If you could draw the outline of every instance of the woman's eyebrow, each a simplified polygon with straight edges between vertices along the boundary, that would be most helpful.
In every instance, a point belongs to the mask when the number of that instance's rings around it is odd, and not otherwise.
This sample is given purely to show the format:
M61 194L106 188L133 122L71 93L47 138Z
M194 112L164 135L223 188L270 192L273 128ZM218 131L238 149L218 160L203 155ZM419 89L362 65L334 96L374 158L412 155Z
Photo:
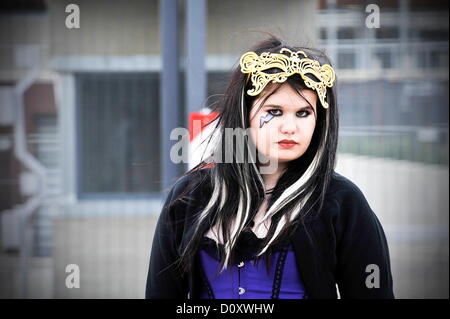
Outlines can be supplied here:
M268 108L285 109L282 106L274 104L265 104L267 105L263 105L262 108ZM314 108L310 105L307 105L299 107L301 109L299 110L311 109L314 111Z

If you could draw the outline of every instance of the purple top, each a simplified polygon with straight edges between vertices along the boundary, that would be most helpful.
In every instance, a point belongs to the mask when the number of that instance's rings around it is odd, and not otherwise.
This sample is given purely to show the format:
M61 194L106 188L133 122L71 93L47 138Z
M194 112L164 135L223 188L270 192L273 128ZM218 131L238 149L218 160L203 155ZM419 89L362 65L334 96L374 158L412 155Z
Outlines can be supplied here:
M237 242L246 244L246 249L241 246L236 255L237 259L232 262L234 263L220 274L221 265L219 259L220 250L224 248L220 244L218 253L215 242L211 238L204 237L199 255L204 277L204 282L202 292L200 298L205 299L211 298L224 299L269 299L273 298L288 299L304 299L306 293L298 271L294 252L291 245L277 246L271 255L269 272L267 271L265 255L263 255L258 259L254 258L256 250L255 250L262 241L251 231L244 232L244 239Z

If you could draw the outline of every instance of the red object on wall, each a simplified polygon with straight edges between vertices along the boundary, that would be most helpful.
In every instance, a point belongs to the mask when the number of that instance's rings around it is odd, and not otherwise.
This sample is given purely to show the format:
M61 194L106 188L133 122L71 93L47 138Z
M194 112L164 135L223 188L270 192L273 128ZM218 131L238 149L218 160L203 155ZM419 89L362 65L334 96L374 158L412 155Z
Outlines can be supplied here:
M211 122L215 120L219 114L217 113L219 112L213 112L206 114L199 112L191 112L189 115L189 123L190 143L198 134L202 133L201 132L205 127L207 125ZM201 125L199 127L197 123L197 125L194 131L194 121L201 121Z
M201 132L205 129L206 126L212 122L218 117L219 113L217 112L206 113L196 112L191 112L189 115L189 125L190 143L192 143L194 139L198 137ZM204 168L212 167L214 164L210 163L203 166L201 167Z

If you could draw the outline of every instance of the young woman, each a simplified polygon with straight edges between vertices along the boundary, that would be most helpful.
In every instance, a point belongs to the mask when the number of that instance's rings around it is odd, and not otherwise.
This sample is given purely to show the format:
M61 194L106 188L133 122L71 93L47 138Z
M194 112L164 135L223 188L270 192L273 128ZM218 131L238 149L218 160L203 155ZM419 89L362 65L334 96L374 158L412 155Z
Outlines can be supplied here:
M326 57L316 50L288 46L276 38L270 38L243 55L218 106L217 128L220 132L212 155L177 181L168 196L156 227L151 254L146 291L146 298L238 298L243 299L288 298L292 299L315 298L338 298L338 291L341 298L393 298L392 280L388 247L382 227L360 190L349 180L334 172L338 132L338 113L335 91L335 74ZM230 128L238 133L230 137Z

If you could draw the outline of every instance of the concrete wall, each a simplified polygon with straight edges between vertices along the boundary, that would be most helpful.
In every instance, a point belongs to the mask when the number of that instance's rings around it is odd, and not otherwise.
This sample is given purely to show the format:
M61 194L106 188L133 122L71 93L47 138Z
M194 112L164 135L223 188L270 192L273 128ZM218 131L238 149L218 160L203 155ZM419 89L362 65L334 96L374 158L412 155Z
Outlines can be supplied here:
M86 218L56 218L54 224L54 243L53 284L54 298L144 298L150 250L157 218L153 216L141 217L115 217ZM80 272L80 287L70 289L66 287L66 277L70 274L65 271L68 264L75 264L79 266Z
M153 54L160 54L159 1L131 0L127 1L113 0L80 0L76 2L80 9L80 29L68 29L65 25L66 17L70 14L65 12L66 6L74 1L49 0L48 11L44 13L21 15L10 15L3 17L0 23L0 39L7 44L37 44L43 47L50 56L130 55ZM289 0L281 2L252 0L244 1L229 1L209 0L207 4L207 49L209 54L239 54L255 41L263 37L260 32L270 32L294 43L314 44L316 24L315 13L316 2L312 0L302 1ZM14 68L14 64L10 64L12 57L10 53L2 53L0 69ZM180 4L180 22L181 34L184 34L184 2Z
M49 11L51 30L51 55L118 55L141 54L155 54L160 53L158 1L132 0L128 1L112 0L99 0L94 1L82 0L76 2L80 9L80 29L69 29L65 27L65 20L68 13L65 13L65 7L74 1L66 1L50 0L49 5Z

